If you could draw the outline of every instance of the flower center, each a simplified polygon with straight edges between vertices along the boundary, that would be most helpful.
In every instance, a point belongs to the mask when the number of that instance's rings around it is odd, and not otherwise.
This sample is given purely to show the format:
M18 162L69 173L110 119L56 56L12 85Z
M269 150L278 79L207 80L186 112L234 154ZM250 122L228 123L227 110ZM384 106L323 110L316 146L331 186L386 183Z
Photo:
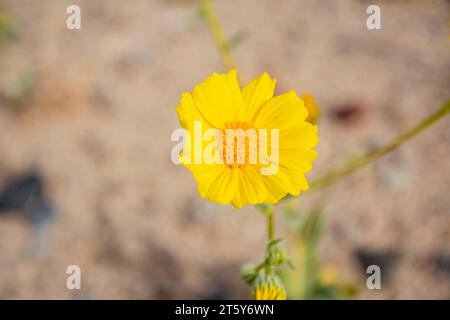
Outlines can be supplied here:
M223 160L228 167L233 168L241 168L250 165L258 165L259 138L258 131L248 123L235 121L237 122L226 123L224 129L222 129L223 141Z

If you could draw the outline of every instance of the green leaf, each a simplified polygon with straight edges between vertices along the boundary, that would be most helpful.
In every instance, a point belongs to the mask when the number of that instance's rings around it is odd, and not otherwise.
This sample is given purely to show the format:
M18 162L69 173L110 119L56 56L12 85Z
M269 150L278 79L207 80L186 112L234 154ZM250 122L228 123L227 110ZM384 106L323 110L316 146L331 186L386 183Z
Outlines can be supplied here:
M247 284L251 286L254 284L260 273L261 265L262 264L258 265L251 263L243 265L240 272L241 276L241 279Z

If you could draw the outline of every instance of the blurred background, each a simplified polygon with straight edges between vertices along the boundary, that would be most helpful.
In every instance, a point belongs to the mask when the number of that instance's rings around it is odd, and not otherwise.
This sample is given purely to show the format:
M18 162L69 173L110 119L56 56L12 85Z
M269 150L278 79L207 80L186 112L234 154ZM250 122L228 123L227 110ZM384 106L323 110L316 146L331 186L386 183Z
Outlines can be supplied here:
M189 91L211 73L224 71L206 23L199 14L197 0L136 0L129 2L117 0L0 0L0 299L98 299L249 298L249 291L238 277L241 264L259 260L264 255L266 234L265 218L252 207L239 210L209 203L199 197L191 172L170 162L171 132L179 126L175 110L181 93ZM277 93L291 89L312 92L321 107L319 155L310 177L317 177L339 164L381 145L408 129L438 108L449 97L449 1L280 0L219 0L214 2L227 35L232 39L233 49L243 83L265 71L278 80ZM291 217L307 216L321 206L321 231L314 243L315 274L322 285L337 288L335 294L302 293L306 298L420 299L450 299L450 133L448 116L390 155L323 191L302 195L288 210L279 214L277 227L295 261L299 242ZM368 290L366 268L370 263L382 266L382 290ZM81 7L81 30L66 29L66 7L74 3ZM368 4L378 4L381 9L382 29L371 31L366 26ZM66 289L66 267L78 264L82 273L81 290ZM285 281L292 298L298 297L295 287L304 285L305 278L289 274Z

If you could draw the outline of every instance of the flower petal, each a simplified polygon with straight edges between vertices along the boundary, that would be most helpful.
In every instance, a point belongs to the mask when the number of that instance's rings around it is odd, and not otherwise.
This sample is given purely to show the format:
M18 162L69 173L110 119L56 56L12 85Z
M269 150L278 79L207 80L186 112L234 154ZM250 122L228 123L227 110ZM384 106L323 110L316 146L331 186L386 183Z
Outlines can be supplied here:
M275 87L276 83L276 80L271 78L267 73L263 73L260 77L257 77L250 82L244 87L242 91L242 95L244 103L244 108L240 115L240 121L251 121L256 115L258 111L267 101L273 97Z
M263 175L262 179L267 189L267 196L264 203L275 204L288 193L292 193L296 191L290 179L287 175L283 170L278 170L277 174L273 175Z
M238 173L224 165L195 165L190 167L190 169L198 183L198 191L201 196L211 201L220 203L224 205L229 204L236 194L238 186Z
M193 102L198 111L212 127L220 129L225 127L225 123L235 121L237 117L238 110L243 109L243 102L241 93L237 79L235 70L231 70L228 74L219 74L215 73L211 76L207 77L205 81L196 86L192 92Z
M254 122L254 126L257 128L272 129L278 129L280 130L295 126L304 121L308 115L307 111L302 100L298 97L294 91L291 91L275 97L267 101L258 113Z
M312 148L318 144L317 126L309 123L309 122L304 121L298 123L298 124L289 128L284 128L280 130L280 137L279 144L280 150L284 150L301 149L303 150Z
M310 149L318 143L317 131L317 127L305 121L308 114L302 100L292 91L276 97L268 101L263 107L259 113L255 122L256 127L268 129L279 129L279 145L277 150L273 150L279 152L278 168L278 172L274 175L263 176L263 180L268 190L268 194L267 203L275 203L288 193L297 195L303 190L307 190L309 186L304 174L312 169L312 163L316 157L316 152ZM270 151L273 144L269 140L268 147Z
M260 174L257 167L247 167L240 169L234 169L238 174L239 178L238 187L237 191L232 201L232 203L235 207L240 208L245 205L252 204L256 204L263 203L267 195L267 190L263 182Z
M183 93L180 102L176 110L178 115L179 121L182 127L190 131L193 131L194 121L202 121L203 129L207 129L211 127L207 120L203 116L196 107L193 100L191 93Z

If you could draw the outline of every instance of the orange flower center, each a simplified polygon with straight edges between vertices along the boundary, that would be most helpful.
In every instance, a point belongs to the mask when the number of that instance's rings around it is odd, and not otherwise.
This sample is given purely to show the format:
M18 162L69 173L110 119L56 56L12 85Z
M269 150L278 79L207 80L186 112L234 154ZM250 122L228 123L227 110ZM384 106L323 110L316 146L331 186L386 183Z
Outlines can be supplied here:
M223 146L222 144L223 159L226 165L231 168L242 168L249 165L258 165L259 145L259 132L248 123L236 121L237 122L226 123L225 128L221 130L223 137Z

